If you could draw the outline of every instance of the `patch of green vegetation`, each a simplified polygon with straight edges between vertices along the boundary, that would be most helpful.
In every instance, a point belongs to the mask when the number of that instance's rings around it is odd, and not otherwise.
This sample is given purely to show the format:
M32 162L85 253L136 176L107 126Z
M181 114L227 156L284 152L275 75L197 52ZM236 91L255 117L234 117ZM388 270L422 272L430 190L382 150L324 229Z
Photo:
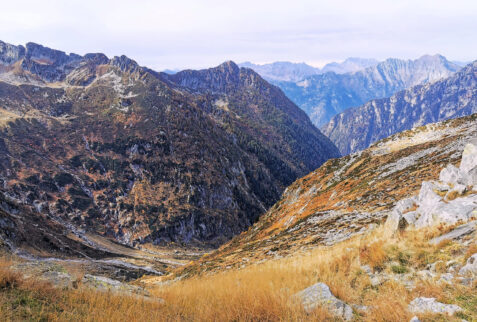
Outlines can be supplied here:
M396 274L403 274L408 272L408 270L405 266L401 265L392 265L391 268L392 272Z

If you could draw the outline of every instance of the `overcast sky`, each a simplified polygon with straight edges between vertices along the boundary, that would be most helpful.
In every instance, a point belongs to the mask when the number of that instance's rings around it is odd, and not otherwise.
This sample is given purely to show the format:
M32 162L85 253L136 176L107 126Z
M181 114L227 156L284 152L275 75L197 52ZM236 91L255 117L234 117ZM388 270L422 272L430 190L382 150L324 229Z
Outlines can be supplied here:
M30 1L2 1L0 12L0 40L15 44L24 44L31 41L68 52L83 54L90 52L103 52L110 56L125 54L141 64L157 70L168 68L200 68L214 66L226 60L260 62L284 61L307 62L317 67L331 61L339 61L351 56L382 59L389 57L416 58L424 54L440 53L453 60L469 61L477 59L477 0L428 0L362 0L356 1L324 0L243 0L229 1L225 0L109 1L92 0Z

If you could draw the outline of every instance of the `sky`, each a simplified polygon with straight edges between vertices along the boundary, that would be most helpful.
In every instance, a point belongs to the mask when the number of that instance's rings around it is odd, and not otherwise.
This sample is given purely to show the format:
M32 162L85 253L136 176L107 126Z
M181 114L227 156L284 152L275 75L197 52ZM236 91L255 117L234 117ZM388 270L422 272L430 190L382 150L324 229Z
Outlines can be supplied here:
M417 58L425 54L442 54L451 60L470 61L477 59L477 0L431 0L362 0L358 1L328 0L294 0L290 1L274 0L204 0L108 1L95 0L27 1L23 0L3 1L0 5L0 40L17 45L31 41L53 48L82 55L89 52L102 52L110 57L124 54L141 64L156 70L171 69L202 68L215 66L225 61L265 63L276 61L306 62L318 67L332 61L341 61L348 57L357 57L383 59L391 57L400 58Z

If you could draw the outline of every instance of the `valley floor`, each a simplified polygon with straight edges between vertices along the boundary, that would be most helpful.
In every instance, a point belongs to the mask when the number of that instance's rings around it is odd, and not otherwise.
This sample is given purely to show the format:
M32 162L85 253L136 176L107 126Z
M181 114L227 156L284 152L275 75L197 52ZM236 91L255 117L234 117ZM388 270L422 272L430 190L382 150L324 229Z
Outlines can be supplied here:
M318 282L328 285L333 295L353 307L353 320L364 321L408 321L416 314L421 321L477 321L477 287L475 279L459 277L456 273L477 250L476 233L461 236L457 239L444 239L436 244L429 243L430 239L448 232L452 227L440 227L430 230L400 232L391 237L381 226L374 231L331 246L318 248L305 254L269 261L239 269L232 269L218 273L181 279L166 277L146 277L128 284L134 292L127 288L92 287L85 279L82 271L68 272L77 277L71 285L64 288L55 288L46 282L40 282L34 277L23 277L22 272L11 270L16 265L14 258L3 257L0 272L0 314L6 320L115 321L227 321L340 320L322 307L307 313L301 305L294 294ZM463 309L452 316L410 313L408 304L417 297L435 298L440 303L457 305Z

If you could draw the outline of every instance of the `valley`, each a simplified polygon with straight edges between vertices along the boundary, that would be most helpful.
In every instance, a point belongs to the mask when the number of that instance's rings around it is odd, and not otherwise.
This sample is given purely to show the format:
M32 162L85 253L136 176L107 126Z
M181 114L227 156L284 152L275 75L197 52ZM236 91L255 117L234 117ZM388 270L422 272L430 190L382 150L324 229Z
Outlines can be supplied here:
M123 55L110 58L103 53L69 54L34 43L18 46L0 42L0 312L5 320L88 321L413 321L476 321L477 228L477 157L476 62L461 67L436 54L413 60L352 58L317 69L309 65L288 63L259 64L226 62L208 69L157 72ZM299 103L294 95L309 95Z

